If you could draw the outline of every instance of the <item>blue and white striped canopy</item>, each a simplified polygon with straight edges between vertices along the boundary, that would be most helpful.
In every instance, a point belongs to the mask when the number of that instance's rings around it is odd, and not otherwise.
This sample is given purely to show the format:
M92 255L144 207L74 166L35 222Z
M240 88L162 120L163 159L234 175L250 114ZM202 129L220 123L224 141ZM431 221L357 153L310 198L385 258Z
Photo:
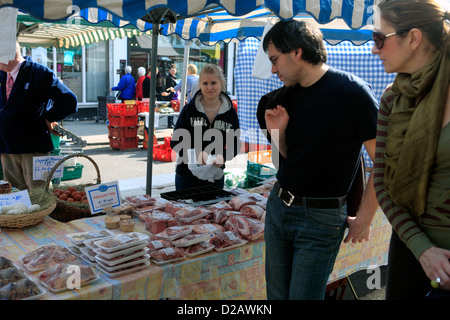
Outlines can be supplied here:
M231 16L242 16L262 7L271 11L275 16L285 20L291 19L300 13L309 13L320 23L326 23L336 18L342 18L350 28L357 29L371 22L374 0L238 0L116 0L0 0L0 6L12 6L22 10L44 21L55 21L69 18L74 12L78 12L83 9L92 8L102 9L112 14L119 19L127 21L132 23L143 17L151 10L160 7L168 8L182 17L191 17L201 15L204 11L215 7L226 11Z
M186 40L197 39L206 45L213 45L220 41L229 42L235 40L243 40L249 37L255 37L261 40L266 24L269 23L274 24L279 18L265 8L259 8L246 15L237 17L229 15L226 11L222 11L180 20L175 23L166 24L162 25L162 35L168 35L175 34ZM305 13L301 13L293 18L299 20L305 20L312 24L316 24L321 30L326 41L330 44L335 44L346 40L351 42L356 45L362 44L372 39L372 26L369 25L357 30L349 28L343 19L337 18L328 23L320 24L310 15Z

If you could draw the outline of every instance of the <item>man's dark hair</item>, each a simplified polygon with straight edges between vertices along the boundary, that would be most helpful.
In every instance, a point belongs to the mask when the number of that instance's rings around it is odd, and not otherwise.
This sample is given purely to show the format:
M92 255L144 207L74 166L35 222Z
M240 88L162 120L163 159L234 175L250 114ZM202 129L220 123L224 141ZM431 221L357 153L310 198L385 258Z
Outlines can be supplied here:
M312 64L316 65L320 62L326 63L327 59L327 54L323 42L323 35L319 29L309 25L303 21L289 20L291 21L279 21L268 31L263 40L263 48L265 52L267 52L269 43L272 43L280 53L288 53L299 48L302 49L302 56L303 60Z

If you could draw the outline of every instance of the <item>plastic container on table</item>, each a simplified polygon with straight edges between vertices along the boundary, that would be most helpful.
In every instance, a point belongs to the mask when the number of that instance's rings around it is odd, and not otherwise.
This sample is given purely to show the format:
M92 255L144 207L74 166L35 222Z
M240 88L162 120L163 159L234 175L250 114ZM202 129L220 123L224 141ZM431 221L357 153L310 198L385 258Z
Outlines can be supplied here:
M190 234L186 236L172 241L173 246L178 247L186 247L199 243L206 241L210 239L210 235L208 234Z
M112 253L113 252L118 251L144 243L147 243L150 237L147 235L135 232L131 232L133 233L120 234L105 240L100 240L93 243L101 249L108 253Z

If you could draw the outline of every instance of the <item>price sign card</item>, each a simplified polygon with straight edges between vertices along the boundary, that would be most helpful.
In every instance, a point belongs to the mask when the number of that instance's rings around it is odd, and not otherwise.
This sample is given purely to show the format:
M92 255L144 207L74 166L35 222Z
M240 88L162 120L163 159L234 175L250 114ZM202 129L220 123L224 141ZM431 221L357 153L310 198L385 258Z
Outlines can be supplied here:
M109 182L87 187L85 189L86 194L90 208L91 214L96 214L102 212L104 208L120 206L121 204L120 189L119 191L118 181Z
M43 180L47 179L48 175L53 168L60 160L65 157L61 155L55 155L53 156L49 156L33 157L33 180ZM62 163L55 171L52 178L63 178L63 173L64 165Z
M8 205L13 205L19 203L25 204L27 207L31 207L31 203L29 195L28 190L22 190L24 191L15 192L4 194L0 194L0 207L2 207Z

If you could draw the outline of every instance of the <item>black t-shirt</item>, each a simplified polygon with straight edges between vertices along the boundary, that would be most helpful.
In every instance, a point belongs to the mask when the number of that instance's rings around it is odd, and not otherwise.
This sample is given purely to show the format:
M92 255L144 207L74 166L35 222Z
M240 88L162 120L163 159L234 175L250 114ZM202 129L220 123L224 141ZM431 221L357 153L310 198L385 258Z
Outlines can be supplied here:
M288 148L286 160L280 155L279 161L280 165L277 176L281 186L297 196L320 197L333 197L342 196L346 194L352 181L363 142L376 138L376 127L378 103L372 90L368 84L361 79L351 74L330 67L323 77L310 87L302 87L298 84L293 87L283 87L268 94L261 98L258 107L257 115L261 129L266 129L264 117L265 110L280 104L287 109L289 116L289 121L286 134ZM273 152L272 157L276 156L278 152ZM271 137L267 135L270 142Z

